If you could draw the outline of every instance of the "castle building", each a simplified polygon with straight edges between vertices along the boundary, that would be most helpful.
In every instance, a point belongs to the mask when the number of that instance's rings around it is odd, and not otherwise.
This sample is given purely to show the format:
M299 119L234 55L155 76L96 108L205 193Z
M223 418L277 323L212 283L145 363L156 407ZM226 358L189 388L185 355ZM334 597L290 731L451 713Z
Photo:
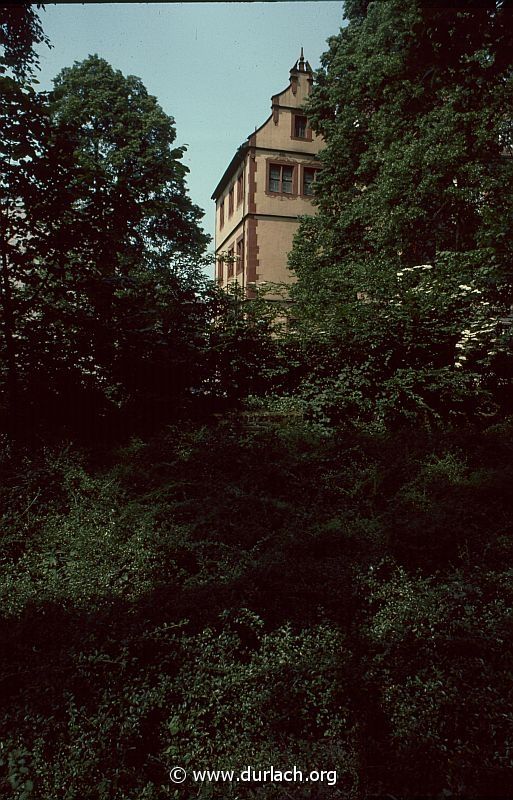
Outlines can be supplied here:
M323 144L322 139L313 133L302 108L312 88L313 72L301 49L301 56L290 71L290 82L286 89L272 97L272 111L269 117L237 150L212 195L216 203L216 277L218 284L224 288L236 280L242 288L243 296L249 299L255 296L255 290L265 282L291 283L291 275L287 267L287 256L292 247L293 236L298 226L298 216L316 213L312 203L313 186L320 166L317 155Z

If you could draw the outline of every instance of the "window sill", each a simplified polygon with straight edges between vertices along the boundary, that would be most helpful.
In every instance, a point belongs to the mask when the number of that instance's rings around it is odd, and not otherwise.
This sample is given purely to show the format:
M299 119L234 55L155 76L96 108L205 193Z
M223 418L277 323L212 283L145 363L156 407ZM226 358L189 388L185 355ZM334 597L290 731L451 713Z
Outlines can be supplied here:
M268 189L264 192L267 196L277 198L275 197L285 198L289 198L293 199L298 197L298 194L296 193L276 192Z

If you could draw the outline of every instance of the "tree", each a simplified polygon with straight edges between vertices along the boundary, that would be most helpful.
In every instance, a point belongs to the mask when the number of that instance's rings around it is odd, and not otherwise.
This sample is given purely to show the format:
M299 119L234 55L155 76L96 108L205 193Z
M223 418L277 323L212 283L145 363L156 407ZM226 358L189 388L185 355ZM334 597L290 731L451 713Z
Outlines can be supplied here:
M6 409L12 420L18 408L19 363L16 340L17 316L18 312L15 287L19 282L26 263L25 252L29 228L27 195L31 193L35 176L34 167L41 156L43 135L47 120L43 102L37 96L33 86L38 60L33 45L43 42L50 44L43 32L35 7L28 4L8 4L0 8L0 127L2 131L0 146L0 306L2 318L2 344L5 380L8 399Z
M332 39L307 110L314 129L324 137L323 168L317 187L318 216L301 224L290 262L299 279L294 291L300 318L310 331L325 331L339 339L339 365L356 366L371 378L370 404L383 397L382 388L388 379L395 383L400 371L427 379L410 392L416 407L428 403L426 380L436 394L437 375L468 394L470 375L457 351L466 330L477 334L471 356L474 389L489 389L497 376L496 357L486 359L486 350L496 350L496 322L511 301L511 238L513 163L511 114L513 31L510 9L503 3L494 8L451 9L414 0L394 0L388 3L350 2L348 26Z
M63 70L56 79L51 98L51 111L57 134L73 139L76 167L70 190L75 212L74 230L91 250L90 258L105 273L127 272L134 263L152 266L170 263L184 256L201 254L208 239L197 227L203 213L187 197L185 182L187 168L180 162L186 147L173 147L176 136L173 118L166 115L138 78L131 76L125 77L97 56L91 56L83 62Z
M511 162L501 156L512 144L509 116L512 92L510 15L504 8L493 11L482 8L464 12L426 8L416 0L396 0L388 4L371 3L362 22L351 24L332 40L309 109L313 125L326 139L319 204L324 216L329 214L346 252L365 254L384 253L407 265L416 264L445 250L464 252L489 240L490 217L494 212L505 225L510 209L503 206L512 171Z
M35 70L38 66L38 58L33 45L43 43L49 45L49 40L44 34L37 10L43 8L42 4L15 3L17 4L5 4L0 7L0 47L2 51L0 55L0 66L2 75L8 68L18 80L33 76Z
M69 143L72 153L67 192L67 206L57 230L67 295L60 317L49 322L59 325L65 314L68 357L68 364L79 365L80 383L93 384L110 401L129 407L152 400L169 408L192 382L207 312L201 266L201 257L208 238L198 227L202 212L188 199L185 181L187 169L180 161L185 147L173 147L176 134L173 119L165 114L137 77L125 77L96 55L84 61L60 72L50 99L54 144Z
M199 229L200 210L190 202L185 185L186 167L180 162L184 147L172 147L176 134L172 118L165 114L137 77L124 77L97 56L62 72L49 98L45 126L40 127L36 148L28 160L32 177L13 193L25 233L17 239L16 257L11 257L10 291L16 308L15 335L17 373L24 390L26 411L60 424L67 419L80 427L88 417L93 428L100 417L121 407L144 416L148 407L170 410L194 384L208 311L208 294L202 274L202 254L208 238Z

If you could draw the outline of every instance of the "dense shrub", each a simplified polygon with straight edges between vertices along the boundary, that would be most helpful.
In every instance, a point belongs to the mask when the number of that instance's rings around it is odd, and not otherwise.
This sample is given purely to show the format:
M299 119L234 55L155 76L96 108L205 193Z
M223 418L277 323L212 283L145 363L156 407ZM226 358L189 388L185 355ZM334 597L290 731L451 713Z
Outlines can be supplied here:
M282 797L281 784L219 783L173 787L166 773L173 764L190 768L288 767L337 769L337 785L289 786L300 797L361 797L365 792L480 791L508 779L512 601L510 576L512 505L510 501L512 428L509 423L482 431L475 427L444 432L404 431L393 436L342 430L336 439L298 422L236 414L211 427L169 428L151 442L136 441L103 461L69 450L4 463L4 522L11 526L0 577L2 654L1 683L2 793L15 799L56 797L112 800L185 796Z

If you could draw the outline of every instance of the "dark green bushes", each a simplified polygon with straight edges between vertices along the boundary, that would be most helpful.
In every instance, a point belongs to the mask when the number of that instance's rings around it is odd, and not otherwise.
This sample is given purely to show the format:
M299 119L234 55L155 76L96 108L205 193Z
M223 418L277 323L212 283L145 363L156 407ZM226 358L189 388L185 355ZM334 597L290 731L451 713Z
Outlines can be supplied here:
M235 414L214 427L169 429L151 443L134 442L101 468L70 452L24 462L24 483L38 499L19 508L19 464L5 464L4 520L11 528L1 574L3 652L0 679L2 687L3 793L12 798L160 798L176 796L166 771L175 764L191 769L289 766L338 770L336 786L290 786L299 797L360 797L366 792L426 793L484 791L508 777L512 606L510 560L513 509L509 495L512 425L481 431L475 428L445 433L408 432L392 437L342 432L337 439L318 435L296 422L253 430ZM281 784L205 783L200 795L281 797ZM193 798L201 787L188 782L179 791Z
M348 27L332 41L309 106L313 124L326 140L317 217L303 221L290 261L298 277L289 335L272 335L272 313L209 289L198 273L204 238L197 226L199 211L188 201L173 124L136 78L124 78L95 56L61 74L50 108L27 87L7 79L4 199L22 198L27 214L12 213L3 240L3 382L10 397L0 411L10 428L0 469L2 556L0 564L0 795L16 800L152 800L201 797L334 798L503 795L513 783L511 689L513 662L511 332L500 319L511 300L511 160L502 156L512 137L504 120L511 109L511 28L507 6L454 12L409 0L347 3ZM265 767L336 770L336 783L193 782L190 770ZM32 13L24 6L20 42L6 51L17 81L31 70L30 41L42 40ZM134 120L131 140L146 187L139 187L116 108ZM135 123L157 120L161 138L138 138ZM177 788L167 775L173 765L189 769L188 781ZM10 151L22 133L24 158L12 160ZM8 15L0 26L7 38L16 18ZM100 115L106 128L90 127Z

